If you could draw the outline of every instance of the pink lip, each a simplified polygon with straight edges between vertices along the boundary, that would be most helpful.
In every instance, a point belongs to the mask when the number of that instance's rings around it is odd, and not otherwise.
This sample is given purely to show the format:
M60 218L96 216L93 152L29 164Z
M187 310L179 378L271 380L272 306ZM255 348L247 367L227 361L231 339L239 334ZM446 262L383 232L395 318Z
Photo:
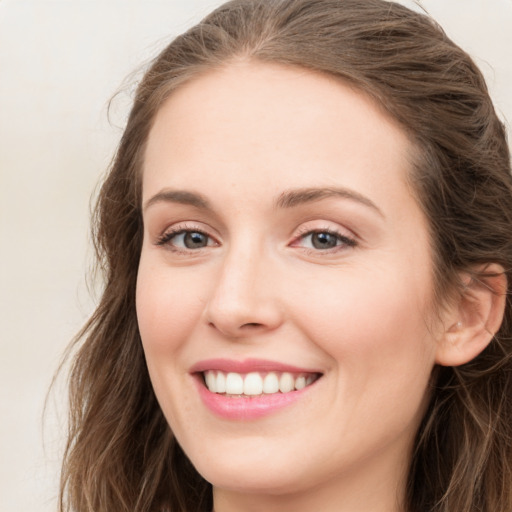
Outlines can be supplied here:
M253 372L269 372L271 371L297 373L321 373L319 370L302 368L290 365L272 361L252 358L240 361L218 358L201 361L193 365L190 370L190 373L197 373L209 370L217 370L225 372L234 372L243 374Z
M298 400L314 386L316 382L305 388L285 393L266 394L250 397L236 397L210 392L205 385L201 373L208 370L217 370L225 372L234 372L244 374L257 371L262 372L268 372L272 371L296 373L322 373L315 370L307 369L271 361L258 359L247 359L243 361L237 361L225 359L211 359L196 363L191 367L190 372L194 377L199 394L205 406L216 415L222 418L230 420L253 420L276 412L292 404Z
M305 388L287 393L280 393L250 397L229 397L225 395L210 392L199 377L196 381L198 391L201 398L206 407L216 415L228 420L253 420L273 413L299 400L315 383Z

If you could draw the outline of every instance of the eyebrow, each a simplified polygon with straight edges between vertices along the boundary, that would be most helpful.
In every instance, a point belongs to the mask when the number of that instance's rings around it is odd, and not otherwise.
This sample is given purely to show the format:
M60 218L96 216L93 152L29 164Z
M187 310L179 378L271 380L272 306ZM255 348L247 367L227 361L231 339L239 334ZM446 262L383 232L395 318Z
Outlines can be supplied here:
M183 204L193 206L199 209L204 209L206 210L211 209L209 202L200 194L182 190L178 190L164 189L153 196L144 204L143 209L144 211L154 204L161 202L167 202Z
M279 195L274 205L275 208L280 209L292 208L301 205L335 197L351 200L371 208L384 218L383 214L376 204L367 197L352 190L344 188L329 188L304 188L288 190ZM154 204L162 202L169 203L176 203L188 205L205 210L212 210L211 205L205 197L198 193L182 190L164 189L153 196L144 204L143 209L144 211Z
M377 212L382 218L384 215L380 209L375 203L365 196L352 190L344 188L334 188L328 187L326 188L307 188L295 189L283 192L276 201L276 208L292 208L299 205L318 201L329 198L336 197L354 201L370 208Z

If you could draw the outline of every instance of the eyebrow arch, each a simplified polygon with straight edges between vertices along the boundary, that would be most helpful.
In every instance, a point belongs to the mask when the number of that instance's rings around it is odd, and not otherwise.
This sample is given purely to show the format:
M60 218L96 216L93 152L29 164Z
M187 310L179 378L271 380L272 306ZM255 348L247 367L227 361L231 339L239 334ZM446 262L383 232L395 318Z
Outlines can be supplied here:
M163 189L146 201L143 207L143 211L145 211L154 204L161 202L169 202L190 205L200 209L211 209L209 202L200 194L182 190Z
M382 217L385 216L375 203L365 196L346 188L329 188L304 188L291 190L283 192L278 198L275 205L278 208L291 208L306 203L314 202L333 197L338 197L351 200L357 202L374 210Z
M275 208L292 208L302 204L318 201L333 197L338 197L354 201L369 207L377 212L384 219L384 215L377 205L368 198L352 190L344 188L329 188L307 188L295 189L283 192L278 198L275 203ZM183 190L163 189L146 201L143 207L143 211L147 210L151 205L161 202L166 202L190 205L200 209L211 210L210 204L205 197L198 193Z

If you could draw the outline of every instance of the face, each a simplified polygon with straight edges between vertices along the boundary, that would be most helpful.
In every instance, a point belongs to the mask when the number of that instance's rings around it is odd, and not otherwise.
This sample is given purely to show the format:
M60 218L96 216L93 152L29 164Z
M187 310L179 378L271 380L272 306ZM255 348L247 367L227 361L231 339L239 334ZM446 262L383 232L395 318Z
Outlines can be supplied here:
M200 473L220 492L254 492L282 495L329 487L340 490L356 482L389 488L403 475L412 440L424 410L427 386L435 358L435 344L430 327L433 284L427 224L407 184L409 142L404 133L362 94L333 79L309 71L266 64L244 62L211 72L176 90L159 111L149 137L143 172L144 238L137 284L137 309L140 331L151 379L161 407L177 439Z

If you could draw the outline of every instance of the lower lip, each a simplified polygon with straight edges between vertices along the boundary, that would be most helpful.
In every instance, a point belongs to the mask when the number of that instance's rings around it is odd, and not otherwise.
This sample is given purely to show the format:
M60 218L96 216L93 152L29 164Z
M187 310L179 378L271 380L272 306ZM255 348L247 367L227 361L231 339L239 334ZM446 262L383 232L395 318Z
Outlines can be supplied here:
M302 397L309 389L312 385L302 389L286 393L264 394L251 397L241 396L228 396L210 392L202 382L202 377L199 377L196 381L201 399L207 408L216 415L225 419L234 420L252 420L266 416L276 412L294 403Z

